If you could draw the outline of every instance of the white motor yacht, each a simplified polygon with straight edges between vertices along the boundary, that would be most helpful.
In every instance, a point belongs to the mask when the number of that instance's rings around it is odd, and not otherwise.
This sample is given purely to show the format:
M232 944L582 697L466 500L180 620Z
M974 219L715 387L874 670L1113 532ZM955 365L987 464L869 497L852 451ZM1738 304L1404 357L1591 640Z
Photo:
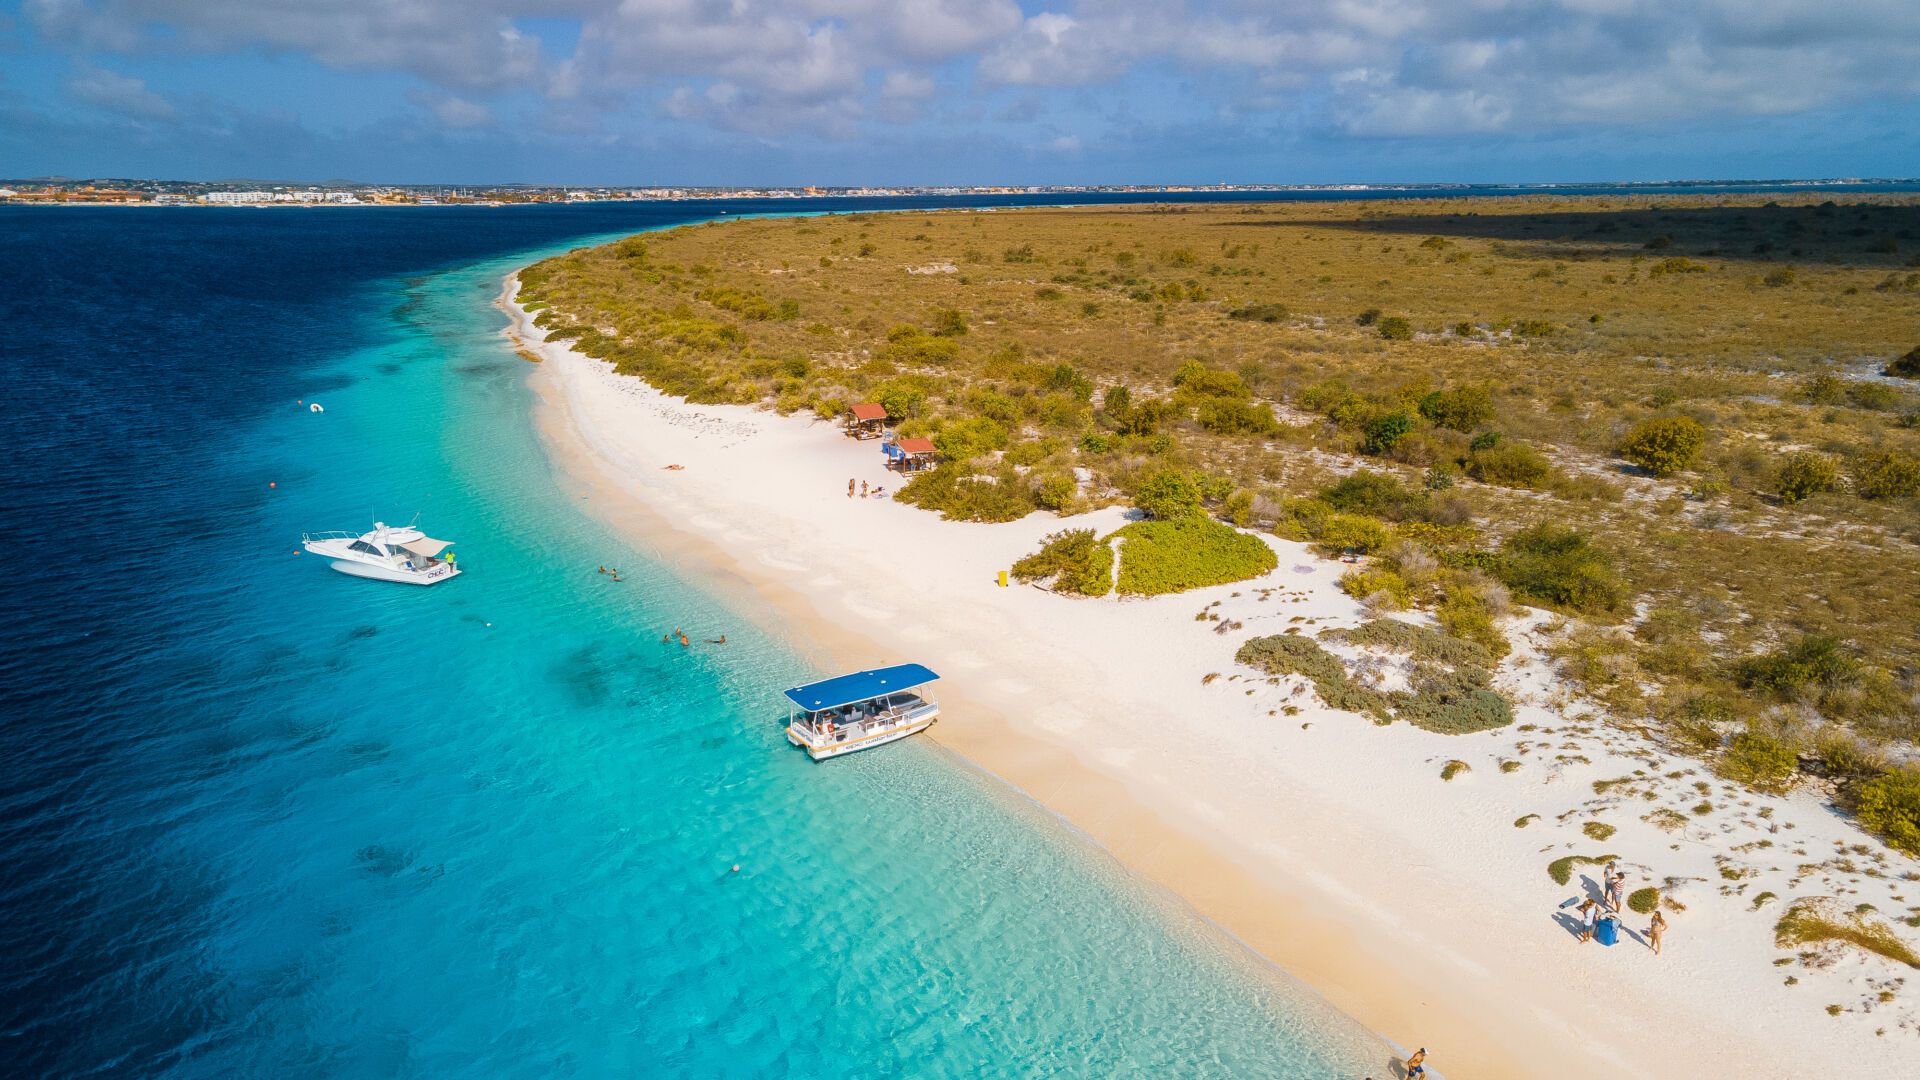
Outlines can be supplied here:
M446 580L460 573L450 549L452 542L433 539L414 527L391 527L376 521L373 531L362 534L343 532L310 533L302 536L305 551L332 559L331 568L350 575L411 584L430 585Z

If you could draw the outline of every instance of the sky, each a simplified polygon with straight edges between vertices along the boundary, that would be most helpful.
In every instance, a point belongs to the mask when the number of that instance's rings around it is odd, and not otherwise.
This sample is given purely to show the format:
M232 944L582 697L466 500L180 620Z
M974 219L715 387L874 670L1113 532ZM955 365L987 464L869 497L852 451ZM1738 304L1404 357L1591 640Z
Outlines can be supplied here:
M603 185L1572 182L1678 179L1920 176L1920 0L584 0L0 0L0 175Z

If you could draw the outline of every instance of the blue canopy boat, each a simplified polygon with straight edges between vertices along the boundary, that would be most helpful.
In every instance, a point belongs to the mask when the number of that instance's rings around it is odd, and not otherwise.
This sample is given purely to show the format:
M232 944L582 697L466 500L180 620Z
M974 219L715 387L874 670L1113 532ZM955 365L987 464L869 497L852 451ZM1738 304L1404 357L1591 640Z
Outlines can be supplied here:
M792 703L786 732L790 742L805 749L814 761L876 747L906 737L930 726L939 716L938 704L920 690L940 676L920 664L906 664L846 674L784 691Z

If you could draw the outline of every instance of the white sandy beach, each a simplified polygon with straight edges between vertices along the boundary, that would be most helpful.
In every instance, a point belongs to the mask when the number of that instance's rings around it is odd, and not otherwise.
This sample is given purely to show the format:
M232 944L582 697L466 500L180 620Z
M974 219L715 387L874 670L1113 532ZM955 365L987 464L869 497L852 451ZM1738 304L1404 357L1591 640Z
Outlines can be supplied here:
M605 516L677 545L764 599L825 667L853 668L912 658L940 671L944 717L932 737L1027 792L1399 1046L1429 1046L1435 1073L1456 1078L1889 1076L1920 1047L1920 992L1897 982L1918 972L1856 951L1778 967L1772 927L1788 901L1818 894L1899 917L1920 900L1919 863L1843 849L1875 843L1809 793L1773 799L1734 791L1697 766L1588 715L1595 706L1562 700L1526 629L1547 621L1540 612L1519 619L1498 686L1517 702L1514 727L1454 738L1326 709L1297 678L1275 686L1232 660L1249 636L1352 625L1365 618L1335 584L1343 567L1272 536L1280 567L1262 580L1149 599L1068 599L1025 586L998 587L995 576L1064 524L1047 514L1004 525L953 523L885 498L848 499L848 478L895 490L877 442L854 443L830 423L731 406L686 406L541 336L512 302L517 343L545 361L531 369L555 455ZM1581 944L1562 924L1560 906L1585 883L1554 884L1547 862L1571 854L1619 853L1638 887L1675 880L1664 956L1641 945L1647 917L1628 914L1620 945ZM1109 532L1125 519L1110 508L1074 520ZM1672 833L1642 818L1660 807L1685 816ZM1619 830L1602 844L1581 834L1596 819ZM1455 758L1472 771L1443 782L1440 768ZM1594 782L1636 776L1639 782L1596 793ZM1244 625L1223 635L1201 610Z

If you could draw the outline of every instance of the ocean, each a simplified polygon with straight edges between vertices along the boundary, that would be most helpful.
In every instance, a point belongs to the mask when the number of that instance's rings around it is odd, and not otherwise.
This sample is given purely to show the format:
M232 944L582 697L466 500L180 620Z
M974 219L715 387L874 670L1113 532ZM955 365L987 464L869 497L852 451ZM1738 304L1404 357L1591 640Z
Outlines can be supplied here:
M782 688L816 676L789 646L607 530L548 459L531 420L534 401L492 301L512 268L579 243L719 213L903 205L842 199L813 206L752 203L332 210L0 209L7 320L0 683L0 1074L23 1077L1268 1077L1298 1080L1386 1076L1390 1047L1021 796L922 739L818 766L784 744ZM298 550L301 533L416 520L432 535L456 540L463 576L429 590L348 578ZM676 626L725 648L659 643Z

